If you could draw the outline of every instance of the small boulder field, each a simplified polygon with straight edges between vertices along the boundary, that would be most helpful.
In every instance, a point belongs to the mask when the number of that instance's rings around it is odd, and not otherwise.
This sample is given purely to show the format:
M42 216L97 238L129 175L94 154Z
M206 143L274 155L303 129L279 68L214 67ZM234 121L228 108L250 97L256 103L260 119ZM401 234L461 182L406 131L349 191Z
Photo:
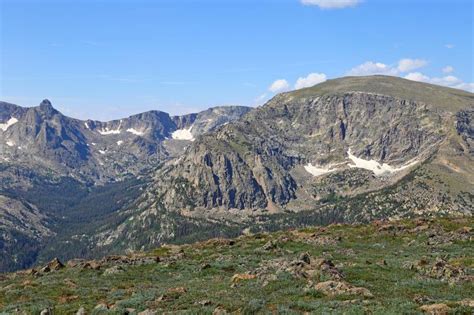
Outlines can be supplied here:
M319 314L323 313L372 314L474 314L474 218L415 218L397 221L378 221L363 225L348 225L342 224L258 234L247 233L235 239L211 239L200 243L164 245L150 252L137 252L124 255L109 256L94 260L78 259L63 261L59 258L34 268L13 273L0 274L0 314L141 314Z

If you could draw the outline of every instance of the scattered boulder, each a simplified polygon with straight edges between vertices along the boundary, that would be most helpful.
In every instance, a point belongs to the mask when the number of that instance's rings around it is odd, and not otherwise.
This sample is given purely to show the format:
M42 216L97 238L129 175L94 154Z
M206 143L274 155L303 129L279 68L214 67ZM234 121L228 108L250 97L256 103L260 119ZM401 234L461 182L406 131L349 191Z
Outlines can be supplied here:
M82 266L82 270L83 269L100 270L102 266L101 263L98 262L94 260L90 261L88 261Z
M36 284L32 281L28 279L24 281L23 280L22 285L25 287L31 287Z
M51 308L46 308L48 309L43 309L40 313L40 315L52 315L53 313Z
M303 262L307 264L310 264L311 262L311 258L309 254L310 253L305 252L303 253L301 253L298 259Z
M437 304L424 305L420 307L420 310L431 315L446 315L449 313L450 309L450 307L445 304L441 303Z
M409 231L412 233L419 233L427 230L431 227L427 224L422 224L424 225L419 225Z
M385 234L397 235L406 230L406 228L404 225L391 223L385 223L378 227L377 231L380 233Z
M104 271L103 276L110 275L121 273L125 270L121 267L119 266L114 266L109 268L108 268Z
M57 258L55 258L52 260L46 265L42 268L39 270L43 273L46 273L54 271L57 271L65 267L63 263Z
M319 270L326 275L330 277L334 280L342 280L344 277L343 273L337 268L331 260L325 259L317 259L311 264L313 265Z
M282 272L287 272L298 278L319 280L323 275L329 277L334 280L342 280L344 277L343 273L337 268L331 260L322 258L313 258L306 252L300 254L298 258L294 260L288 260L284 258L279 258L263 261L257 269L251 273L254 274L266 285L269 281L273 281L277 279L276 275Z
M151 264L155 263L160 262L160 258L157 256L147 256L135 254L136 255L125 256L127 255L113 255L104 257L100 262L103 266L104 264L111 265L140 265Z
M343 238L339 236L325 235L321 235L321 233L325 232L325 229L321 228L318 232L312 233L297 231L292 231L291 235L295 239L314 246L330 246L338 244Z
M413 301L418 304L422 305L424 304L431 303L432 301L432 299L426 296L417 294L417 295L414 296Z
M342 281L334 281L330 280L330 281L321 282L315 285L314 289L321 292L326 295L330 296L345 295L354 295L369 298L373 297L373 295L368 289L361 287L356 287L346 282Z
M103 303L100 303L98 304L94 307L95 312L96 311L107 311L109 308L107 304Z
M203 306L208 306L212 304L213 303L209 300L200 300L202 301L198 301L196 304Z
M212 314L213 315L224 315L229 313L223 308L224 307L219 306L215 308Z
M156 315L157 313L156 311L148 309L145 310L140 312L139 311L138 315Z
M464 306L470 307L474 308L474 300L472 299L463 299L465 300L458 301L457 304Z
M260 265L253 273L266 283L275 280L277 274L283 272L287 272L298 278L309 279L319 279L321 275L327 276L334 280L342 280L344 277L343 273L337 268L331 260L320 258L311 258L310 254L306 252L300 254L298 258L294 260L289 260L282 258L278 258L261 262Z
M248 274L234 274L232 277L231 282L235 284L243 280L248 280L257 278L255 274L250 274L246 273Z
M72 288L77 288L77 284L72 280L68 278L65 278L63 282L67 287Z
M461 234L470 234L472 231L472 227L464 226L465 227L461 227L457 232Z
M74 268L79 267L85 264L86 262L86 260L84 259L71 259L66 262L66 266L69 268Z
M18 274L23 274L29 276L33 276L38 275L38 270L34 269L36 268L30 268L32 269L28 269L24 271L19 271Z
M78 311L77 310L76 315L85 315L87 314L84 307L80 307Z
M208 263L204 263L202 264L201 264L199 269L202 271L203 270L205 270L211 268L211 265Z
M429 263L426 259L422 259L412 264L408 265L409 269L415 270L419 273L425 276L432 278L450 282L454 283L462 281L469 280L469 278L465 269L458 266L454 266L450 264L445 260L441 258L437 258L433 264L429 264Z
M276 249L278 247L276 242L272 240L269 241L260 248L261 250L266 251L270 251Z
M228 246L233 246L236 242L236 241L232 239L222 238L214 238L206 241L201 242L195 245L198 248L208 247L211 246L215 247Z

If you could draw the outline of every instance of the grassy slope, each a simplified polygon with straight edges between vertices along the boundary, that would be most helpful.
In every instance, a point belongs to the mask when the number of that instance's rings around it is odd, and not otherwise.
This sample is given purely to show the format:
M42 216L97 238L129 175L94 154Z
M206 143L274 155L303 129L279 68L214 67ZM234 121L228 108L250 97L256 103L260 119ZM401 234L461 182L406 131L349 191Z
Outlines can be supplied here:
M94 270L69 267L39 276L20 274L0 275L0 309L9 314L17 308L28 313L37 313L46 307L53 307L56 314L73 314L82 306L91 314L101 313L92 309L100 302L116 307L108 313L123 314L125 308L133 308L137 312L146 309L155 309L160 313L166 311L194 314L198 313L209 314L218 306L230 312L247 314L276 312L289 314L312 313L368 313L383 314L420 313L420 304L446 303L453 312L469 314L473 309L456 303L474 296L474 286L472 281L449 281L430 276L406 266L425 258L430 266L438 258L442 257L452 265L464 269L471 280L474 275L474 250L471 231L467 240L462 240L458 237L450 238L464 227L474 228L474 218L449 219L445 218L432 221L399 221L386 230L375 224L367 225L334 225L326 228L316 227L302 230L253 235L239 237L232 245L224 241L215 240L176 247L166 246L146 254L161 256L161 262L139 266L124 265L124 272L113 275L102 275L109 265L103 265L100 270ZM232 275L255 272L258 267L270 263L274 260L293 261L303 252L308 252L313 260L320 258L329 258L344 275L344 280L353 285L369 289L375 297L371 298L345 295L330 297L314 289L314 284L331 278L322 271L306 279L285 271L277 272L277 264L253 279L240 281L232 286ZM276 249L262 250L262 246L272 239L276 243ZM185 287L186 293L169 292L169 289ZM386 265L379 262L386 260Z
M287 93L287 95L298 97L308 97L317 95L321 95L354 91L374 93L387 95L402 99L417 101L432 105L438 109L454 113L462 109L474 107L474 94L466 91L413 81L396 77L376 75L374 76L350 77L346 77L330 80L315 86Z

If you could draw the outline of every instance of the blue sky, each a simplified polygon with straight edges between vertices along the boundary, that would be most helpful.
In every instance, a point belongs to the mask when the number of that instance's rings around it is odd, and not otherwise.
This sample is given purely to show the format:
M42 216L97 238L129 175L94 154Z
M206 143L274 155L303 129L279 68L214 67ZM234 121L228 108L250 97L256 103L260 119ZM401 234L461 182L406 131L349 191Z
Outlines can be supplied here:
M1 53L0 74L0 99L25 106L36 106L44 98L50 99L55 107L72 117L108 120L152 109L178 114L201 110L215 105L236 104L254 106L260 104L278 92L310 85L335 77L381 73L465 89L473 91L473 2L469 0L363 0L266 0L214 0L112 1L90 0L68 1L0 0Z

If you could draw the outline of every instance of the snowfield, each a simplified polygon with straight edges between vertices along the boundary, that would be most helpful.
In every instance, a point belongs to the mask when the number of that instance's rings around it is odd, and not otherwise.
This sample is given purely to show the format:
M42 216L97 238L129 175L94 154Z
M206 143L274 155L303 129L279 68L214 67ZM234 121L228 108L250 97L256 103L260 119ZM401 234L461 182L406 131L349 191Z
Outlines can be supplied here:
M187 129L179 129L173 132L172 134L172 138L178 140L185 140L194 141L195 139L192 134L191 131L193 127L194 126L191 126Z
M419 162L418 160L412 160L401 166L395 167L385 163L380 163L375 160L367 160L359 158L352 154L350 148L347 152L349 158L353 164L348 164L351 162L342 163L347 165L351 168L359 168L368 170L373 172L377 176L396 173L412 166ZM320 166L314 166L310 163L309 163L303 167L306 171L314 176L320 176L332 172L340 170L342 168L331 168L336 165Z
M121 134L119 133L121 133L120 129L110 130L108 128L106 129L98 130L98 132L102 135Z
M11 117L6 123L0 123L0 130L1 128L4 132L5 131L11 126L18 122L18 119L14 118L16 117Z
M144 134L144 132L136 130L137 129L130 128L126 130L127 132L140 136Z
M338 170L337 168L331 168L331 165L330 165L326 167L318 166L314 166L310 163L304 166L304 167L306 171L314 176L318 176L326 174Z
M354 168L360 168L369 170L373 172L377 176L379 176L388 173L390 174L398 172L402 170L410 167L414 165L419 161L415 160L399 167L394 167L388 164L384 163L380 164L380 163L374 160L365 160L357 157L352 154L350 148L347 153L349 158L355 165L349 164L349 167Z

